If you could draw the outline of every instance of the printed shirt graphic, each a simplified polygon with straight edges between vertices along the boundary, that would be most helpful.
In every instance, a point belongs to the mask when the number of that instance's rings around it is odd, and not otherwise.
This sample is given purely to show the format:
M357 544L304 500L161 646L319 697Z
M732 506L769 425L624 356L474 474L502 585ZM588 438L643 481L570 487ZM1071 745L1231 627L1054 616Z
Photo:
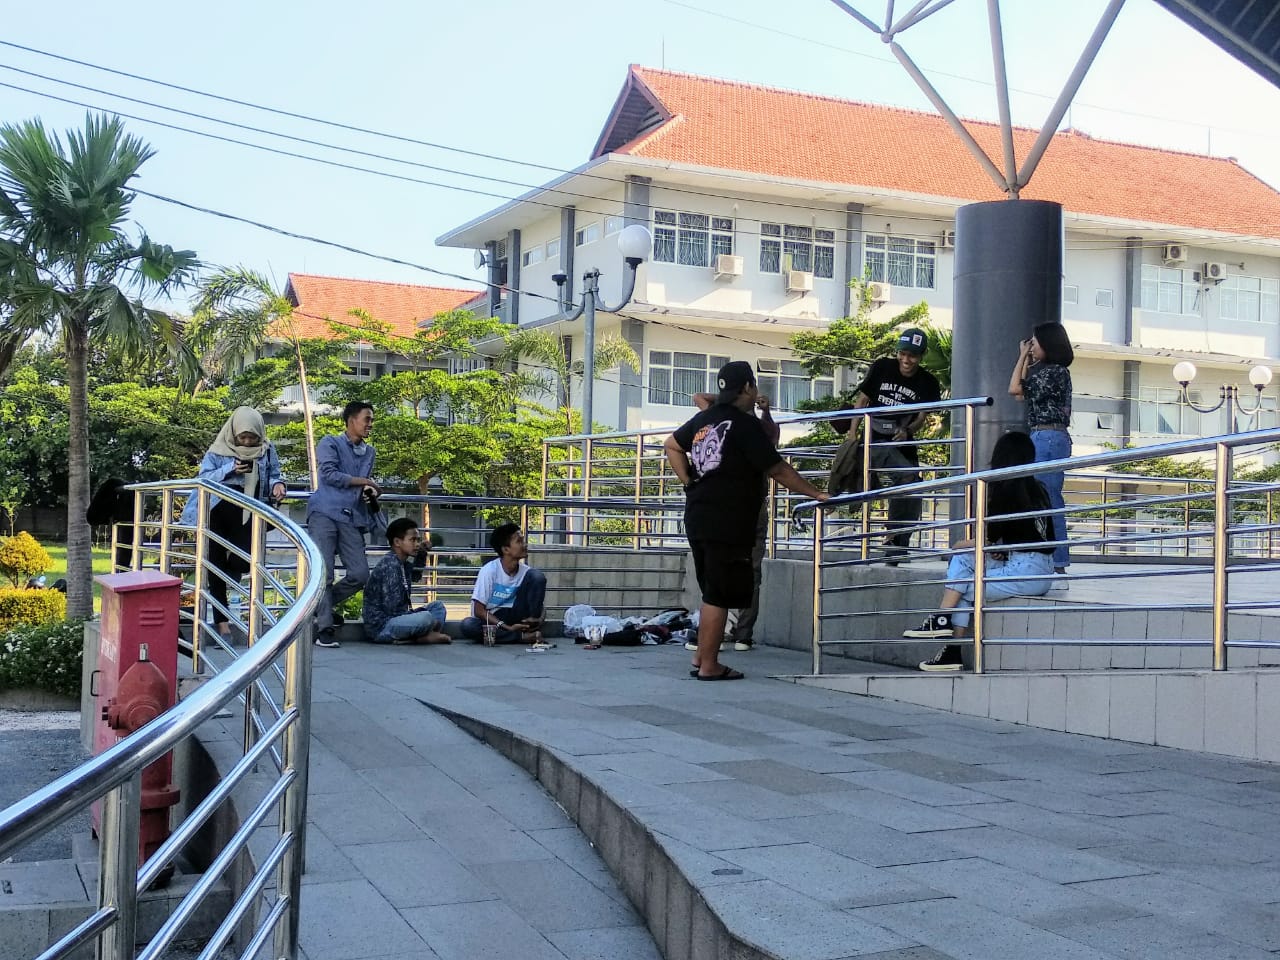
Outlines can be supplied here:
M689 457L694 481L687 493L685 520L686 535L691 538L737 544L754 541L756 521L765 495L765 475L781 459L757 418L728 404L718 404L692 417L672 434Z
M867 396L874 407L886 407L939 401L941 397L940 387L935 377L923 368L917 368L916 372L910 379L902 375L896 358L881 358L873 363L862 383L858 386L857 391ZM872 433L879 436L892 436L900 426L915 414L896 416L881 416L871 418Z
M500 559L496 558L483 566L479 572L471 599L482 603L490 612L513 606L514 597L529 568L523 560L519 564L516 573L508 574L503 570Z

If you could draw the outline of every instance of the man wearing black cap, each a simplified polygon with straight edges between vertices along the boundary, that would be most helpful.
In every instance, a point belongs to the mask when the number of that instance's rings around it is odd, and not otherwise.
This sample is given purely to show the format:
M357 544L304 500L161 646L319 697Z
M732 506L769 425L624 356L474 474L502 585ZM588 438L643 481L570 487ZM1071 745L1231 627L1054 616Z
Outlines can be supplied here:
M749 606L753 589L752 556L757 519L771 478L794 492L822 501L828 498L783 461L753 412L758 394L754 372L748 362L734 361L719 369L717 402L688 421L667 438L663 449L668 461L686 491L685 524L702 598L698 635L698 650L691 674L704 681L740 679L744 674L717 661L729 609Z
M939 402L942 390L936 378L920 366L920 361L927 348L927 335L919 328L909 328L899 336L897 357L881 358L873 363L857 390L855 408L880 407ZM927 420L928 411L911 414L875 416L870 418L871 439L870 466L875 473L877 486L884 487L920 482L917 446L908 443ZM888 504L889 526L894 528L918 524L922 511L921 499L913 496L889 497ZM903 553L909 544L911 533L907 531L890 536L890 554Z

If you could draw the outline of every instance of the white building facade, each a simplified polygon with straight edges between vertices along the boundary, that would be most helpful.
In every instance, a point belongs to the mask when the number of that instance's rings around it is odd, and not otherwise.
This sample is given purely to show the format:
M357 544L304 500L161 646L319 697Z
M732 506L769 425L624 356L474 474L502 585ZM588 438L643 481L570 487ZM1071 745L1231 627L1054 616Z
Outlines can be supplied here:
M488 308L515 324L544 326L562 336L571 356L581 356L584 323L559 320L554 275L564 274L575 297L585 271L598 267L604 300L618 302L625 270L615 237L629 223L644 223L654 234L653 257L639 269L633 300L618 315L598 314L597 338L614 332L629 340L643 368L598 372L594 400L596 422L620 430L671 424L691 414L691 394L714 389L714 371L729 359L750 361L779 412L852 384L805 375L787 344L792 333L820 329L851 312L849 280L871 277L878 321L924 300L934 327L950 328L953 292L955 210L966 203L998 198L939 117L633 67L590 163L439 238L441 244L487 251ZM1171 367L1189 358L1201 369L1191 395L1211 405L1221 384L1236 384L1251 403L1248 370L1280 358L1280 195L1229 161L1097 141L1069 131L1056 137L1040 167L1045 189L1023 195L1062 202L1066 227L1062 317L1076 349L1073 431L1077 453L1125 442L1137 445L1229 430L1224 413L1199 415L1181 402ZM1266 392L1262 414L1239 427L1277 425L1274 393ZM1013 367L1018 344L991 343ZM975 135L994 135L976 123Z

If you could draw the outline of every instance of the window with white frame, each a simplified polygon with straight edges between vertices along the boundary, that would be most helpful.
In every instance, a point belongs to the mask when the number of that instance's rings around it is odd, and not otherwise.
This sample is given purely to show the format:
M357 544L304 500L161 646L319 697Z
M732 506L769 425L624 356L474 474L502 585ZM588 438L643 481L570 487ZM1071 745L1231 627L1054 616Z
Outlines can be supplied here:
M624 217L615 215L606 217L604 223L604 233L606 237L620 232L623 228L625 224Z
M1280 280L1232 274L1217 286L1219 298L1219 316L1223 319L1275 323L1280 321Z
M773 406L780 410L792 411L798 409L800 402L832 396L834 392L834 380L830 377L811 377L798 361L761 358L756 363L758 390L770 398Z
M729 357L686 352L650 350L647 375L648 387L648 399L650 403L684 406L694 406L692 398L696 393L717 393L715 378L719 369L729 362Z
M1165 267L1154 264L1143 264L1141 272L1141 307L1145 310L1177 315L1198 315L1200 287L1193 270Z
M547 242L546 247L546 260L557 263L560 255L561 243L560 239L556 238Z
M1078 304L1078 286L1070 284L1064 284L1062 290L1062 302L1065 304Z
M716 255L733 253L734 222L732 218L658 209L654 213L653 250L653 261L703 267L710 265Z
M772 223L761 223L759 270L763 273L779 273L786 269L811 272L818 277L830 279L834 277L834 251L835 231L807 226Z
M1260 401L1260 407L1253 415L1237 411L1236 416L1235 432L1242 432L1252 430L1273 429L1279 424L1277 398L1273 396L1260 395L1257 399L1251 398L1244 401L1249 404ZM1244 391L1254 392L1246 387L1242 389L1242 397Z
M1095 305L1099 307L1110 308L1114 306L1114 295L1112 290L1099 288L1095 292Z
M601 228L599 222L585 225L575 231L575 246L582 246L599 240Z
M930 241L884 235L868 234L865 239L864 248L865 266L873 281L886 282L894 286L934 289L936 284L936 243Z
M1149 435L1201 436L1201 415L1181 399L1181 389L1169 387L1140 387L1138 408L1139 432ZM1198 405L1202 403L1201 393L1197 390L1189 390L1190 401Z
M544 262L544 249L542 245L536 245L522 252L522 266L527 267Z

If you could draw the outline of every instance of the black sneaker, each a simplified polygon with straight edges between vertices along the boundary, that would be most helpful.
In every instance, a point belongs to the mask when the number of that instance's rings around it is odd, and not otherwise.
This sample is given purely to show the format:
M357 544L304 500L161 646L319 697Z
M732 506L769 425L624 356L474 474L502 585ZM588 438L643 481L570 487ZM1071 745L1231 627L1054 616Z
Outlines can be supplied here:
M939 613L928 616L919 628L905 630L902 635L904 638L923 639L938 639L949 638L953 636L953 627L952 618L949 614Z
M332 614L332 622L334 627L343 626L345 622L344 616L335 610Z
M963 667L960 647L953 645L948 645L932 658L921 662L918 666L920 670L928 672L951 672L960 671Z
M317 633L315 637L315 645L319 647L330 648L339 648L341 643L337 640L334 629L330 628Z

